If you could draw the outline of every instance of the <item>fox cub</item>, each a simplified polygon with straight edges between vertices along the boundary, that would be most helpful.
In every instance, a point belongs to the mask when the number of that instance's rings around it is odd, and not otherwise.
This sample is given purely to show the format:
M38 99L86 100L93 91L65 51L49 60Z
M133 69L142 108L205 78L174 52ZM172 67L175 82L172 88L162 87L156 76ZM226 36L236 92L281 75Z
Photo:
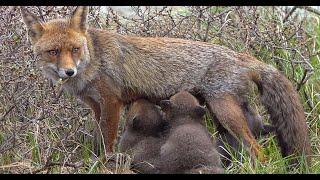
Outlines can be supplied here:
M196 98L186 91L181 91L169 99L171 100L164 100L160 101L160 105L165 114L165 119L171 127L168 138L163 146L161 146L161 151L160 153L162 165L162 172L165 173L223 173L224 171L221 164L221 161L214 142L211 138L207 129L204 123L204 117L206 110L204 107L200 106Z
M165 140L165 135L168 128L167 124L162 118L160 113L160 109L150 102L144 99L139 99L133 103L129 109L126 119L124 132L120 140L119 145L120 152L126 153L132 156L132 169L138 173L151 174L160 173L160 148Z

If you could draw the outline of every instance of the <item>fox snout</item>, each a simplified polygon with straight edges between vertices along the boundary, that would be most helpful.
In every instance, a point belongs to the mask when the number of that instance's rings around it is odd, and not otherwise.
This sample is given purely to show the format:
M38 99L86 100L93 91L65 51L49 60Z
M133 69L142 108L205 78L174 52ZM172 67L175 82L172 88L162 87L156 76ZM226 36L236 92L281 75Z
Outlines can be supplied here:
M59 77L63 78L67 78L76 76L77 74L77 68L75 67L73 68L62 68L58 69L58 73Z
M52 77L60 76L58 77L62 78L69 78L74 77L79 73L78 69L78 65L80 64L78 61L77 66L74 66L60 67L55 63L46 63L45 66L45 70L46 74Z

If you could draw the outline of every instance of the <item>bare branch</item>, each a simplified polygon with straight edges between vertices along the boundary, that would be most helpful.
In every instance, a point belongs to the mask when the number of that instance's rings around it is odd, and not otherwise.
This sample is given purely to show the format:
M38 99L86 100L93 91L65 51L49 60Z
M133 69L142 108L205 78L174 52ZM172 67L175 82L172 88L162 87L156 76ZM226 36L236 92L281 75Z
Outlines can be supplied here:
M283 20L283 23L287 21L287 20L293 13L297 8L295 5L286 15Z
M38 10L40 16L42 21L45 21L44 17L42 11L43 13L41 6L37 6Z
M297 6L297 8L305 9L306 10L310 12L314 13L318 15L320 15L320 11L314 8L307 6Z
M84 165L83 161L78 162L76 163L72 163L58 162L48 161L45 166L39 169L32 171L31 174L35 174L45 170L52 167L53 166L59 166L66 167L64 166L71 167L77 169L83 166Z
M15 106L13 104L0 119L0 121L3 121L8 114L13 110Z

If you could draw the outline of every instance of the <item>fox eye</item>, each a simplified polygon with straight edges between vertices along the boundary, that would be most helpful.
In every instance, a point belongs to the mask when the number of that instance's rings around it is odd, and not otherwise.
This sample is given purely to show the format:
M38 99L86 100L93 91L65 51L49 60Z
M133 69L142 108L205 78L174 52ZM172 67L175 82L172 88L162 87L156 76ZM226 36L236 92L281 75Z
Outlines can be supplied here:
M72 51L73 53L77 53L79 50L79 48L73 48Z
M57 54L57 50L51 50L47 52L52 56L58 55Z

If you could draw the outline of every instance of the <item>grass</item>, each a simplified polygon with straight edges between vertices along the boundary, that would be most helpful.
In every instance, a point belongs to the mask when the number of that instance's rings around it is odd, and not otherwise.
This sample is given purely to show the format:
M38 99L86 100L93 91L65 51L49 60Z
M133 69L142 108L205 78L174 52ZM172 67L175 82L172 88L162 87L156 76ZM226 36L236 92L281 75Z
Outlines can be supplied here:
M260 139L259 144L263 145L264 151L265 156L266 154L266 162L262 163L259 161L252 161L246 151L243 149L240 150L240 154L237 156L232 156L232 161L230 165L224 168L227 174L298 174L317 174L319 169L319 165L313 164L310 168L303 163L301 165L297 168L288 169L289 165L290 157L283 158L280 152L274 135L271 135ZM304 162L302 160L300 162Z

